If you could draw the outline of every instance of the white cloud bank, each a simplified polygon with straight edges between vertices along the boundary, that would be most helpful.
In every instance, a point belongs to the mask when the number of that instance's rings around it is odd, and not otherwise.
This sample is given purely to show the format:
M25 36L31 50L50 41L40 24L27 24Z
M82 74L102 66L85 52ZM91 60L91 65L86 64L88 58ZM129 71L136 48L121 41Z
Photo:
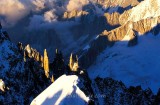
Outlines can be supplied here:
M28 11L25 5L24 5L20 2L17 0L1 0L0 3L0 15L5 18L4 20L8 23L15 23L16 22L23 17L28 13Z
M56 21L57 17L58 18L55 13L55 12L60 13L62 11L66 11L81 10L83 6L87 5L90 2L87 0L53 0L0 0L0 20L4 26L13 26L20 20L26 16L30 13L31 13L32 11L33 15L37 15L36 13L40 13L42 14L37 14L42 16L41 17L44 17L43 20L51 23L52 21ZM61 2L62 6L60 7L55 3L57 2ZM45 8L48 11L44 11ZM37 16L33 16L34 19ZM40 16L38 17L40 18ZM32 18L31 20L33 20Z
M83 6L87 5L89 2L88 0L71 0L67 3L69 4L66 6L68 11L77 10L81 10Z

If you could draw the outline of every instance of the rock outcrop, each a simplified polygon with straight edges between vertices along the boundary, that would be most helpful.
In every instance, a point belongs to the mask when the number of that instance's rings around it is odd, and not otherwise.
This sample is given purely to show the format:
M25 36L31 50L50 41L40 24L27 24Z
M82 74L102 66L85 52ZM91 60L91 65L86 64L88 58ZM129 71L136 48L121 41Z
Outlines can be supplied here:
M144 34L148 32L151 32L152 30L153 29L159 25L160 23L160 17L154 17L156 18L151 18L143 19L137 22L133 22L133 30L134 30L140 33L140 34Z
M0 80L0 91L5 92L5 88L6 89L4 81L1 79Z
M19 42L18 45L19 51L22 52L23 52L24 56L24 61L26 61L26 58L32 58L38 62L40 62L43 68L43 56L35 49L31 47L30 46L29 44L24 47L23 48L23 44Z
M43 62L44 66L43 65L45 73L45 74L47 77L48 79L49 75L49 60L46 48L44 51L44 58Z
M69 64L68 64L71 71L77 71L79 67L78 62L78 56L76 54L76 56L72 54L71 55L69 60Z
M132 86L128 88L120 81L117 81L110 78L103 78L97 77L93 82L92 86L93 85L95 87L93 91L96 92L97 92L97 96L100 103L98 104L103 105L112 105L116 104L121 105L138 105L136 104L145 105L153 105L156 101L156 96L158 96L159 95L154 95L151 90L151 89L147 88L149 89L143 90L140 86L134 87ZM159 104L158 102L157 105Z
M120 14L117 12L115 12L111 14L109 13L105 13L104 15L106 18L108 24L112 26L116 26L119 25L119 18Z

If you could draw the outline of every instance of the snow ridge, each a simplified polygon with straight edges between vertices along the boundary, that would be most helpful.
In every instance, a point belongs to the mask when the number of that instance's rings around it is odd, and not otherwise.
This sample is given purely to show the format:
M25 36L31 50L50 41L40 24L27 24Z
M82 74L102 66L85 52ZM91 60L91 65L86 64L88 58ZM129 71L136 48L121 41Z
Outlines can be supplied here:
M86 104L89 100L89 98L85 96L85 94L81 91L77 85L77 84L79 81L78 76L74 75L70 76L63 75L60 77L52 84L45 90L39 95L31 102L31 105L86 105Z

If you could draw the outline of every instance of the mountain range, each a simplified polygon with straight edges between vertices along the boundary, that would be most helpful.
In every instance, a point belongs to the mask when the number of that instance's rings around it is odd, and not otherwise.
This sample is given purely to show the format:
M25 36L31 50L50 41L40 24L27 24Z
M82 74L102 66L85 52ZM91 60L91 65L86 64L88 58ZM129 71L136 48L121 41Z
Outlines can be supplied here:
M160 105L160 74L159 70L160 66L160 54L159 56L160 49L159 45L160 37L160 0L84 0L80 1L76 0L53 0L27 1L23 0L13 1L12 3L7 0L0 3L1 9L6 2L10 7L14 6L17 10L16 15L9 13L13 11L10 8L6 9L4 13L0 10L0 18L2 26L0 24L0 104L3 105L77 105Z

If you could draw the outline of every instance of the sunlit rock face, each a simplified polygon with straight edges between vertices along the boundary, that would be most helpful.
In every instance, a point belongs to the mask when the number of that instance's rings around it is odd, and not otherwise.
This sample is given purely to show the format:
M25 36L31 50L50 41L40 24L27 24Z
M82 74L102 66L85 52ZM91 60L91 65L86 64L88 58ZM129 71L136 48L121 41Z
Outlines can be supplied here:
M105 16L107 21L109 25L114 26L120 25L119 24L119 18L120 14L117 12L112 12L114 13L109 14L111 13L105 13L104 16Z
M133 22L133 29L137 31L141 34L145 34L146 32L150 32L152 29L152 32L155 28L156 30L156 26L158 28L160 21L160 17L158 16L159 17L151 18L143 19L137 22Z
M143 1L138 5L129 10L124 12L120 17L119 19L120 23L120 24L124 24L128 22L129 21L135 22L139 21L143 19L155 17L158 17L160 14L160 9L159 11L160 6L159 4L159 0L146 0L144 1Z
M118 6L118 5L125 8L126 7L130 5L133 6L137 5L140 1L141 0L97 0L98 5L99 4L107 7L114 6ZM92 0L95 1L96 1L96 0Z

